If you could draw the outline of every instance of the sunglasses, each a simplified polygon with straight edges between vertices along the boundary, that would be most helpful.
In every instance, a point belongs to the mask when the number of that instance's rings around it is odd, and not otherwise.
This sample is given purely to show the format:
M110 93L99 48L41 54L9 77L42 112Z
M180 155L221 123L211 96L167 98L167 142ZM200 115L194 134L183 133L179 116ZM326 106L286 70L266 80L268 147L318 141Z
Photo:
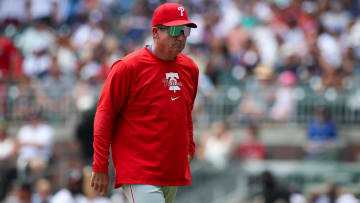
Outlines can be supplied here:
M160 26L156 26L160 29L166 29L169 35L173 37L178 37L181 33L182 31L184 35L186 37L188 37L190 34L191 28L187 26L182 25L180 26L168 26L158 25Z

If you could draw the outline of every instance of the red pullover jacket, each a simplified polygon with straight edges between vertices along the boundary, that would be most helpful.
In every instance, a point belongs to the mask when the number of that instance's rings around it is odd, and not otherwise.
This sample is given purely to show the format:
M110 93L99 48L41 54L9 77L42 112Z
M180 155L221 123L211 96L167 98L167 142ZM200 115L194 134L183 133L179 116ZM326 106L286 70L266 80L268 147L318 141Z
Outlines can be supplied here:
M193 156L195 151L195 147L193 139L193 127L191 113L196 95L198 82L198 69L195 63L187 56L179 54L174 61L164 61L158 58L145 47L143 49L136 51L120 60L114 64L102 90L98 104L94 124L94 153L93 172L108 172L109 147L111 146L112 157L115 169L115 188L120 187L123 183L179 186L191 184L190 170L189 166L188 155Z

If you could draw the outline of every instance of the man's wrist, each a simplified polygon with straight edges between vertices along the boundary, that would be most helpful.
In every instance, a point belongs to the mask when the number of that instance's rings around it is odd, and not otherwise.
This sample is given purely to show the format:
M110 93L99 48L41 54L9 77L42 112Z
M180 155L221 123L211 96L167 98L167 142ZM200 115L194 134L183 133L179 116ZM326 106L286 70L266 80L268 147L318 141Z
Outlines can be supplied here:
M188 158L189 162L192 161L193 157L190 155L188 155Z

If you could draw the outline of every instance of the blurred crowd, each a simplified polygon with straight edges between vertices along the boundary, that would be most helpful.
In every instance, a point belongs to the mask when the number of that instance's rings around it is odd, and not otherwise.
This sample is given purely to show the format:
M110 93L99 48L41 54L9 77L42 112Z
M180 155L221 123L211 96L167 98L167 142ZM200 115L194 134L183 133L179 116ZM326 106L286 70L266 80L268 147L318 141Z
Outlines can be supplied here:
M233 117L240 120L255 119L260 120L265 118L277 122L288 121L292 119L297 100L302 99L309 90L330 100L345 92L355 92L360 84L359 74L360 44L360 20L359 16L360 4L358 0L326 0L322 1L304 0L185 0L180 2L188 8L191 19L200 26L190 34L186 51L198 65L200 70L199 93L195 110L195 119L206 113L204 102L217 96L222 86L233 85L232 89L227 92L228 99L239 102ZM22 112L28 111L27 106L35 106L53 114L47 118L62 120L56 117L74 101L77 111L91 108L96 102L99 90L113 63L124 55L151 43L152 39L149 26L154 8L164 1L158 0L134 0L130 1L110 0L3 0L0 4L1 52L0 59L0 111L10 118L19 118ZM348 105L353 109L359 109L360 91L349 99ZM298 86L310 87L305 91L299 92Z
M309 191L308 197L303 195L300 188L295 184L283 184L276 175L269 171L265 171L254 178L258 180L251 180L259 183L259 190L253 194L249 196L248 200L244 201L246 203L256 203L260 202L269 203L279 203L277 202L286 203L286 202L293 203L305 203L309 202L318 203L359 203L359 199L357 198L358 192L354 190L349 190L344 187L340 184L334 183L330 181L324 184L323 189L319 191L320 190L312 188L312 191Z
M8 187L0 187L0 198L6 198L10 202L31 202L31 198L37 198L36 202L41 202L41 198L62 195L72 198L80 198L77 202L105 202L110 199L98 199L79 183L87 176L82 167L91 164L91 128L94 109L102 85L114 62L127 54L152 42L150 25L153 11L163 0L0 0L0 119L4 121L0 131L0 155L1 169L0 185L15 179ZM205 102L216 98L226 85L234 86L227 93L228 100L240 102L232 114L232 121L241 120L248 124L246 139L234 146L234 138L228 130L227 122L215 121L210 134L203 136L199 142L198 159L210 162L218 169L224 168L231 158L262 160L266 158L266 145L258 140L258 120L266 119L276 122L285 122L292 119L297 101L305 94L296 87L306 87L317 95L332 98L338 94L358 91L349 101L349 106L360 110L360 0L183 0L179 2L188 9L191 20L197 23L198 28L192 31L185 51L196 63L200 69L199 89L194 112L194 121L200 120L207 112ZM54 186L48 172L54 163L53 152L56 141L54 125L67 120L69 114L76 114L78 118L74 137L81 147L82 161L69 162L68 180ZM332 147L338 136L336 125L324 110L317 110L308 131L309 142L304 148L309 158ZM6 124L20 120L23 125L16 134L7 136Z

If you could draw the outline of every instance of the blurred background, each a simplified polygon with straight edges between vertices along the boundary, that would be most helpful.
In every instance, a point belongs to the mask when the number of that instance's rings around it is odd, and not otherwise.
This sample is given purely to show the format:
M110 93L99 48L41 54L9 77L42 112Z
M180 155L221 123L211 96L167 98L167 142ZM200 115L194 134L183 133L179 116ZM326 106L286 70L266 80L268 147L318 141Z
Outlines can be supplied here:
M179 2L187 8L191 20L197 23L198 28L192 30L185 51L196 63L200 69L199 87L193 114L195 130L194 138L197 146L196 156L191 165L193 184L179 189L175 203L279 203L283 202L300 203L358 203L360 191L360 0L183 0L169 2ZM64 203L81 202L103 203L108 202L125 202L120 189L111 189L104 198L89 189L89 177L91 173L93 117L100 91L113 62L133 51L152 43L151 28L152 11L164 0L0 0L0 202L10 203L25 202L60 202Z

